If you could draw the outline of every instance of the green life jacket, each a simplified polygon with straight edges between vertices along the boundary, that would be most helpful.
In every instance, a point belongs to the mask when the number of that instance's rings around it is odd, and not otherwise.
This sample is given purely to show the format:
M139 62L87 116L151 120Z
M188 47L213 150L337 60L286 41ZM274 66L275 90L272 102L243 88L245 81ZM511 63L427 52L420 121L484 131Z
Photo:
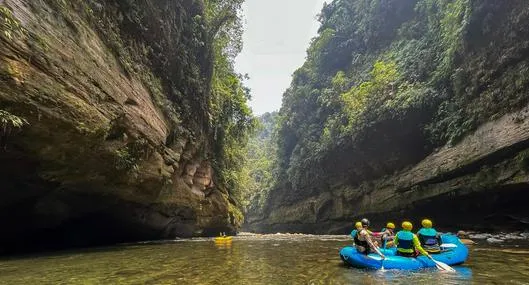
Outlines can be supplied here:
M408 231L400 231L396 234L397 240L398 238L397 247L397 251L405 253L413 253L415 252L413 243L413 239L414 235L412 232Z

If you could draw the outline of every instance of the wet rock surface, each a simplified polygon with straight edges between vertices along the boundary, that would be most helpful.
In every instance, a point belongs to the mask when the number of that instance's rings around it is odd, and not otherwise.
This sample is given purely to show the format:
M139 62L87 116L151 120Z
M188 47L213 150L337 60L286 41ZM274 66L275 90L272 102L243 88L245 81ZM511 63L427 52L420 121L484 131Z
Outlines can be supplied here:
M64 246L80 246L149 239L207 235L219 231L234 232L239 223L231 212L228 196L215 188L210 162L207 157L211 147L206 110L201 107L207 99L205 71L209 64L190 37L194 32L190 20L203 12L203 7L192 1L144 1L131 5L123 5L122 1L44 1L7 0L0 2L0 22L10 21L11 25L0 25L0 108L27 120L28 124L17 132L0 132L0 227L4 230L0 240L0 252Z

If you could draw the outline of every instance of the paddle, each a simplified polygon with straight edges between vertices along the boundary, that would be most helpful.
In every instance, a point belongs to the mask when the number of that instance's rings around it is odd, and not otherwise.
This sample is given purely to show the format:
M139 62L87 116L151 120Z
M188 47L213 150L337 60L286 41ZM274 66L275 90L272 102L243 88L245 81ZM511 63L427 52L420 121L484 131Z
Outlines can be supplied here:
M384 261L386 257L381 252L378 246L374 244L373 243L373 247L375 251L381 258L381 269L382 271L386 270L384 268Z
M368 246L366 249L368 252L370 247L371 248L381 257L381 269L384 270L384 266L383 264L384 260L386 257L382 254L377 245L373 242L369 236L369 230L368 232L366 228L362 231L365 231L365 238L368 244ZM362 232L361 230L359 234L363 233Z
M455 244L447 243L445 244L441 244L440 247L445 248L457 248L457 245Z
M384 270L384 264L383 264L386 257L381 252L378 246L373 243L369 237L367 237L367 241L370 247L374 249L375 253L377 253L381 258L381 270ZM368 250L370 249L365 249Z
M455 272L455 269L454 269L448 265L442 262L434 260L429 254L428 257L428 258L432 260L436 265L436 267L440 270L451 272Z
M385 258L385 257L381 252L378 246L377 246L373 244L373 247L375 251L382 259L383 261Z

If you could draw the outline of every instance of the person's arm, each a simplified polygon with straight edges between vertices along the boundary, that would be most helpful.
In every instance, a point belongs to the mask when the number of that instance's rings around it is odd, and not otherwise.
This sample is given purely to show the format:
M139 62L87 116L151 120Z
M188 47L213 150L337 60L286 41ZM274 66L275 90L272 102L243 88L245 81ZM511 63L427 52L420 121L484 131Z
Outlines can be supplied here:
M418 235L414 235L413 238L413 242L414 246L422 255L429 256L429 254L423 249L417 236Z
M365 238L369 245L373 248L375 248L375 246L372 240L370 235L368 233L366 236L365 234Z
M370 235L369 234L365 234L365 238L370 247L383 259L385 259L385 257L380 251L378 248L379 247L375 245L371 239Z

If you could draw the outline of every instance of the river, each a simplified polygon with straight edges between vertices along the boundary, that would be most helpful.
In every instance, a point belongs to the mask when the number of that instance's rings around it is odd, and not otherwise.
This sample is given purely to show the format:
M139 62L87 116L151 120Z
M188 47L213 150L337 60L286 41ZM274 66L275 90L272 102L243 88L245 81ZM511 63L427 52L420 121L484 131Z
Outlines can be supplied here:
M492 246L487 244L470 246L470 258L465 265L455 267L457 273L445 273L434 270L429 270L414 272L392 271L370 271L354 269L344 266L338 254L340 248L351 243L347 236L287 235L246 235L235 237L231 245L216 245L213 240L205 238L158 242L151 242L32 255L0 258L0 284L378 284L529 284L529 247L512 244L501 246Z

